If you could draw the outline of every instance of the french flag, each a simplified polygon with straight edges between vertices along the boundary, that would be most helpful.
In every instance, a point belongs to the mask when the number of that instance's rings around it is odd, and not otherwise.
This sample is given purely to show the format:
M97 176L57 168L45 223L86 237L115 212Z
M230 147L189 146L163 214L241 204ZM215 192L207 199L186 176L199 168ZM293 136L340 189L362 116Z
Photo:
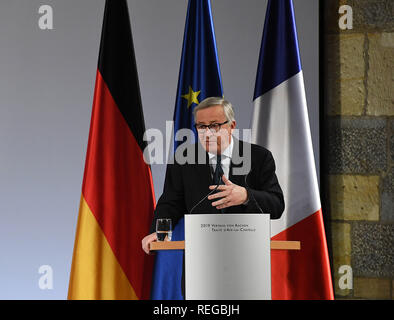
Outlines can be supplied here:
M271 257L272 299L334 299L330 266L325 233L309 123L303 76L299 53L296 27L292 0L269 0L266 15L255 85L252 127L252 142L265 147L272 152L276 162L278 180L284 192L286 208L281 218L271 222L271 240L301 240L301 251L274 250Z

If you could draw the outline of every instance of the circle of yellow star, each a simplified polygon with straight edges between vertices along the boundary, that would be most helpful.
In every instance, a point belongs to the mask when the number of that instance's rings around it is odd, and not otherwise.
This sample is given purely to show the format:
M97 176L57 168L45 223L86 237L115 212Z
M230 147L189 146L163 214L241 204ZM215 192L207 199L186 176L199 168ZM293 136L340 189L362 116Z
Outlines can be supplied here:
M193 102L194 103L199 104L199 102L197 98L201 91L198 91L194 92L190 85L189 87L189 92L187 94L180 96L185 99L189 101L188 102L187 107L189 108Z

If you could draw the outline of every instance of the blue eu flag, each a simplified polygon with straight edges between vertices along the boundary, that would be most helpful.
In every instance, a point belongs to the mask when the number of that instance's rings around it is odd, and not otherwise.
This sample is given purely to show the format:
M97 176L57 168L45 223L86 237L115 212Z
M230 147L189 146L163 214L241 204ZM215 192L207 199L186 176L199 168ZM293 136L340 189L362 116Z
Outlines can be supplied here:
M193 109L205 98L214 96L218 97L222 97L223 93L212 17L210 0L189 0L185 28L180 69L177 91L174 115L174 138L177 131L184 128L192 129L196 134L194 124ZM181 282L183 261L183 250L157 251L153 278L152 299L157 300L182 300ZM172 241L184 240L184 221L182 218L175 227L173 231ZM182 141L174 141L174 146L175 150Z
M205 98L214 96L219 97L223 96L223 92L216 46L215 36L211 12L210 0L190 0L188 5L180 70L177 91L174 115L174 133L183 128L187 128L195 130L194 126L193 109ZM174 145L175 149L182 142L174 141Z

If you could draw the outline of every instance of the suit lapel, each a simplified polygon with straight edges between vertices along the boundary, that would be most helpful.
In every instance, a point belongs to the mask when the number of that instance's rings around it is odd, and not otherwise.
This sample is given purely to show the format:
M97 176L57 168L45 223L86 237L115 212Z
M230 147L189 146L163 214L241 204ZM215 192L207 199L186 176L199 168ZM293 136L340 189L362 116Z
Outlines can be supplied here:
M230 167L229 180L233 183L242 186L244 185L244 176L246 175L240 174L234 174L234 170L235 168L239 168L243 166L243 158L242 160L243 152L243 143L237 139L233 138L234 142L233 150L232 155Z
M209 157L206 151L204 150L206 160L205 164L199 164L197 156L200 151L196 150L196 164L193 171L193 178L191 183L195 183L196 196L194 200L196 203L209 193L209 186L212 185L212 176L211 167L209 163ZM229 174L229 180L233 183L241 186L245 185L244 179L246 174L234 174L234 169L242 167L244 165L242 155L243 157L243 143L237 139L233 138L234 142ZM195 213L220 213L220 211L210 205L212 201L206 199L196 208ZM223 209L223 213L232 211L228 207L227 209ZM197 147L203 148L199 146Z
M212 176L208 153L201 147L198 142L197 146L200 150L196 149L196 164L194 170L194 174L193 172L194 177L192 180L196 187L196 195L195 199L196 203L209 193L209 186L212 185ZM195 213L217 213L217 211L211 204L210 200L206 199L196 208ZM198 152L202 152L205 156L205 163L198 162Z

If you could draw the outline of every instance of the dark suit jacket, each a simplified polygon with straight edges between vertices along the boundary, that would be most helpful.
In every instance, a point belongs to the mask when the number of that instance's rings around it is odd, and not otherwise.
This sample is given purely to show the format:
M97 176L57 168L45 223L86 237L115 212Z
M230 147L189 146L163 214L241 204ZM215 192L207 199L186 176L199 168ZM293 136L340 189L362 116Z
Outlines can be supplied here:
M275 173L275 163L271 152L260 146L234 139L233 153L230 167L229 180L233 183L245 187L248 192L249 201L245 204L224 209L224 213L261 213L255 202L257 201L264 213L270 213L272 219L279 219L284 209L284 201L282 192ZM208 154L202 148L201 144L197 143L184 151L183 155L187 156L188 152L194 151L194 163L180 164L176 162L167 165L167 169L163 193L158 201L155 212L155 217L151 227L151 232L155 231L156 218L171 218L174 226L180 218L189 213L194 206L210 192L209 186L213 184L211 166L208 161ZM221 212L211 205L212 201L206 199L194 209L192 213L219 213ZM205 163L201 164L196 163L198 152L202 153L205 157Z

